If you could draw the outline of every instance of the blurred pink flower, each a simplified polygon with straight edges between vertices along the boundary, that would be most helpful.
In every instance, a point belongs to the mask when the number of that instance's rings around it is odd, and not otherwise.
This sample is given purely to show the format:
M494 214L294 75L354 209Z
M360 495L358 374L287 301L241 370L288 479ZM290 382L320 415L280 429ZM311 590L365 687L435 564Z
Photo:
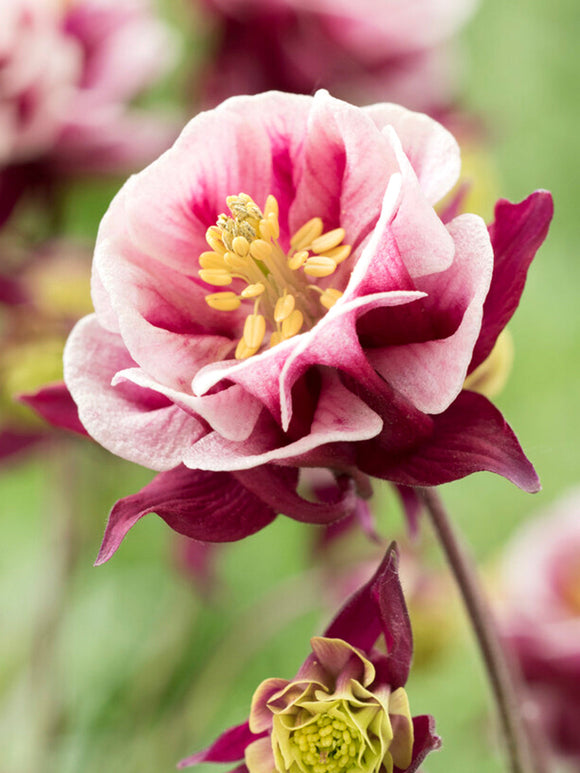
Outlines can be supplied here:
M431 716L412 717L404 686L407 680L412 653L412 636L407 612L397 573L397 554L392 546L372 578L349 599L322 636L311 639L312 653L307 657L293 680L274 678L265 680L254 693L249 721L225 731L211 746L181 762L180 768L205 762L238 763L236 770L248 773L269 773L276 770L298 771L306 769L329 773L357 770L376 773L382 770L413 773L430 751L441 746ZM376 641L382 635L387 653L375 648Z
M580 609L580 489L575 489L539 517L528 523L515 535L503 557L503 602L500 608L500 617L503 635L512 646L535 706L535 717L540 731L546 732L556 752L570 756L580 764Z
M176 133L174 122L148 111L131 108L130 103L165 72L174 59L175 42L164 24L156 18L146 0L73 0L66 2L51 0L3 0L0 40L0 222L6 219L23 191L35 186L50 187L59 176L82 173L126 173L147 163L169 146Z
M214 104L233 94L256 93L271 89L310 94L320 87L329 88L336 96L361 104L388 99L414 109L432 111L447 106L455 94L460 70L451 39L473 12L477 0L366 0L356 3L339 0L205 0L208 18L214 27L215 47L206 66L198 76L203 102Z
M224 496L226 479L240 482L277 512L320 523L348 514L357 504L338 495L339 508L306 502L295 495L297 475L288 468L326 467L342 478L360 480L359 471L407 486L442 484L482 469L498 472L528 491L538 490L538 478L502 416L483 395L461 390L467 373L485 360L519 302L529 264L546 233L553 209L549 193L539 191L517 206L499 201L490 233L477 215L463 214L444 224L432 206L453 186L459 173L459 152L453 137L433 120L391 104L359 109L319 92L315 97L271 93L232 100L192 120L172 149L122 188L101 224L94 262L93 291L96 313L78 323L65 351L65 378L88 434L115 454L164 473L164 483L118 503L110 519L105 554L109 556L133 522L163 502L175 505L172 477L177 476L189 502L173 520L180 531L201 540L240 538L238 526L228 534L215 518L202 521L192 499L196 481L224 473L214 497ZM188 483L180 465L195 471ZM233 216L220 215L228 202Z

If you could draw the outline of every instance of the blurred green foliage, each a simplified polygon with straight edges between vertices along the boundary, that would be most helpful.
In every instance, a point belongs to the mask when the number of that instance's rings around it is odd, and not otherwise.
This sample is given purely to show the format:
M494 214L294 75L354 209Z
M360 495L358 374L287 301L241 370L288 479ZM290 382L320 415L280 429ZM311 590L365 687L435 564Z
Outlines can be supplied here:
M211 599L204 599L174 564L174 537L156 516L144 519L108 565L92 569L107 511L116 498L136 491L151 475L88 444L60 437L33 456L0 471L1 525L4 545L0 558L0 729L1 769L7 773L163 772L173 770L177 760L209 742L221 730L246 718L253 689L267 676L291 676L307 652L309 635L321 631L324 615L308 553L309 529L283 518L244 543L223 547L218 554L219 586ZM576 255L579 155L577 142L580 8L575 1L513 3L485 0L463 38L470 65L466 78L466 104L485 118L500 174L502 195L517 201L539 186L552 190L557 210L552 230L532 269L522 304L511 326L516 346L515 370L498 402L540 473L545 490L532 499L498 477L484 473L446 487L444 497L479 560L491 564L516 526L579 481L580 414L576 381L580 361L579 262ZM427 667L413 674L408 689L413 713L434 713L444 742L444 750L428 759L429 772L495 773L505 769L496 742L483 672L469 632L463 629L454 644ZM67 232L92 238L118 182L76 186L68 198L65 219ZM402 520L391 496L384 495L380 531L389 536L401 533ZM183 26L184 56L195 55L187 36ZM439 553L426 532L429 552L437 562ZM165 3L177 19L181 18L171 0Z

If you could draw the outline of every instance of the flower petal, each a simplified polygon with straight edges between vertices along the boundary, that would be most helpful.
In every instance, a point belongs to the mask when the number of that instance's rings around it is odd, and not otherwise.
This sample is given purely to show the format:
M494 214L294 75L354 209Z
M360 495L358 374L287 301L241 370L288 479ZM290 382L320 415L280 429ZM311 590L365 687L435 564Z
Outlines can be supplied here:
M524 286L529 265L546 236L553 213L553 202L550 192L540 190L533 193L520 203L513 204L504 199L498 200L495 210L495 221L489 228L494 254L494 266L490 289L485 303L481 332L473 353L470 370L474 370L491 352L499 334L509 321L518 305Z
M18 397L19 401L29 406L53 426L68 430L84 436L89 435L81 423L78 414L78 409L64 382L47 385L34 393L23 394Z
M415 773L429 752L441 748L441 739L435 732L435 722L432 716L428 715L421 715L413 718L413 728L414 734L413 755L411 765L403 771L399 768L395 768L395 773Z
M127 382L111 388L111 380L117 372L135 364L128 354L120 337L101 328L94 315L90 315L79 322L73 330L65 348L64 361L65 382L79 408L79 420L92 437L113 453L147 467L158 470L171 469L180 463L186 448L198 439L205 430L201 423L162 395L149 389L143 389Z
M177 767L180 769L205 762L232 762L243 759L246 748L256 740L259 736L251 732L249 728L249 723L247 722L232 727L227 730L210 746L206 749L196 753L185 759L179 762Z
M371 442L359 451L358 466L368 474L408 486L434 486L453 481L475 472L484 470L500 474L524 490L532 493L540 490L540 483L533 467L524 454L513 432L498 410L484 396L464 390L445 412L433 418L433 434L419 444L415 451L390 456L384 453L380 459Z
M190 538L213 542L235 541L262 529L276 517L276 511L262 501L228 473L196 471L180 466L172 470L159 474L139 492L118 501L111 511L96 565L104 563L112 556L131 527L144 515L154 512L176 531Z

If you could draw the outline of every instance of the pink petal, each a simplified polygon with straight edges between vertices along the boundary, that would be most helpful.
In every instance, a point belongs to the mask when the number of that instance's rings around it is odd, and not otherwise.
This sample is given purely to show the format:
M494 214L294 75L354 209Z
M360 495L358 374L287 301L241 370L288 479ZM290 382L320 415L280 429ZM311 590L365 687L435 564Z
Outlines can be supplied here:
M154 512L164 520L172 529L190 538L212 542L226 542L241 539L263 528L273 520L278 513L227 473L208 473L179 466L172 470L159 474L139 492L118 501L111 511L96 565L102 564L112 556L131 527L146 514Z
M429 203L434 204L442 198L456 184L460 171L460 152L456 141L452 134L439 123L426 115L413 112L394 104L381 103L363 108L381 130L388 125L393 127L416 174L423 192Z
M270 738L266 737L258 740L251 744L246 749L245 753L246 767L254 773L276 773L276 767Z
M277 678L269 678L262 682L255 691L252 700L249 724L250 728L253 733L258 733L267 731L271 729L273 713L267 706L269 700L277 693L286 687L290 684L288 680Z
M489 228L494 254L494 266L490 289L485 303L481 333L474 350L470 371L475 369L489 355L500 333L509 321L518 305L524 286L529 265L546 236L553 213L553 201L550 193L546 191L537 191L518 204L513 204L504 199L497 201L495 212L495 221Z
M360 109L331 97L325 90L316 92L308 118L295 201L291 209L290 224L292 232L314 216L322 217L326 228L342 227L346 229L346 243L357 245L370 231L379 216L379 206L391 174L397 171L396 161L388 143L374 124Z
M173 404L165 397L149 389L143 389L127 382L111 388L111 380L117 372L134 365L119 337L101 328L93 314L78 323L69 337L64 356L65 381L79 409L79 419L89 434L103 446L114 453L144 466L159 470L175 467L181 462L185 449L199 438L205 430L200 422Z
M243 444L227 441L214 432L203 437L184 453L183 460L187 466L200 469L229 470L242 470L276 461L286 461L300 456L317 447L335 442L359 440L374 437L382 429L382 421L374 411L341 384L336 374L328 369L321 372L322 386L308 433L297 440L282 446L272 429L261 434L257 432Z
M442 309L459 307L464 309L462 320L456 331L446 338L401 346L373 349L369 354L369 360L380 374L399 392L422 412L433 414L440 413L458 396L465 379L473 348L480 331L483 305L491 280L493 256L486 228L482 220L477 215L461 215L447 227L455 245L455 255L452 267L419 283L419 288L427 291L433 313L433 304Z

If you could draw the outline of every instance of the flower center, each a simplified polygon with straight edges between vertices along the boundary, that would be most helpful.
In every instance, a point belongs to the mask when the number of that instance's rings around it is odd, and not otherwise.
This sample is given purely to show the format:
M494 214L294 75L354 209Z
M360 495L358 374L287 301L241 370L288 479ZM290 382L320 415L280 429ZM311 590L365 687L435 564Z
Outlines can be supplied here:
M317 716L312 723L298 728L291 733L289 742L295 746L296 758L301 760L303 769L316 773L338 773L356 766L356 761L360 755L362 739L357 730L339 718L330 715L326 713Z
M206 239L212 250L203 253L199 258L201 280L216 286L228 286L237 278L247 285L239 294L232 291L215 292L206 296L207 305L221 311L234 311L244 302L252 303L252 310L246 318L242 335L235 352L236 359L246 359L257 353L262 347L269 330L269 347L274 346L313 326L320 318L341 296L343 292L331 287L321 288L315 283L316 279L330 276L350 254L351 246L342 243L345 236L345 229L337 228L323 233L323 221L318 216L305 223L290 239L290 249L286 254L279 243L278 203L274 196L269 194L263 213L247 193L225 199L232 215L220 214L216 224L207 230Z

